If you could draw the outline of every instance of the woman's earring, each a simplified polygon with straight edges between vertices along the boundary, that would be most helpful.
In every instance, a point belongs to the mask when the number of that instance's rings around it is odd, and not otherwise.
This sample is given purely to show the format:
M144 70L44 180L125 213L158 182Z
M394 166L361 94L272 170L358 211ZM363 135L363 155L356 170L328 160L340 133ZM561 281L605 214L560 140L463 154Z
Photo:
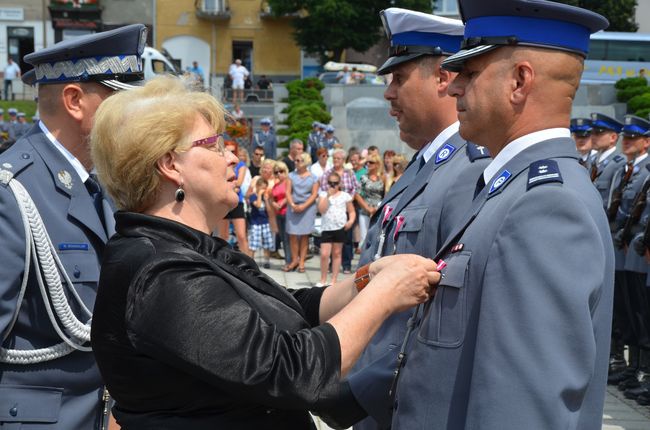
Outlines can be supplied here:
M185 193L183 189L183 185L181 184L180 184L175 192L175 199L177 202L181 202L183 201L185 197Z

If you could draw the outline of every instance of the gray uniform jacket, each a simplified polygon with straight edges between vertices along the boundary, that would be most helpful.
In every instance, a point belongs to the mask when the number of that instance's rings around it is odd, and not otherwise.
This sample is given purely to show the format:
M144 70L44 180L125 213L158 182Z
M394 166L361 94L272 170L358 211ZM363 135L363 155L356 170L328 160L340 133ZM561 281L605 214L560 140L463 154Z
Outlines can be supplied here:
M603 206L606 210L608 204L609 194L613 177L618 169L625 164L626 159L617 151L612 152L606 159L599 163L597 161L599 156L597 153L592 163L596 163L597 172L597 176L593 183L601 195Z
M391 205L394 209L384 228L387 232L382 255L413 253L427 257L433 257L440 246L471 205L477 181L490 160L487 149L467 142L457 133L448 139L410 181L407 176L407 171L393 187L403 184L407 185L399 194L399 198L391 199L382 206ZM406 333L406 324L412 310L390 316L372 339L353 369L352 374L361 370L387 353L395 355L392 351L399 346ZM352 377L351 387L361 405L376 403L373 396L379 393L371 392L369 397L360 394ZM378 428L374 420L369 419L355 426L355 429L371 429ZM378 236L372 236L368 236L366 249L377 249ZM393 240L400 215L404 220L400 225L396 241ZM376 225L368 233L376 235L380 233ZM383 214L373 219L374 224L380 224ZM417 160L409 167L417 171L419 164Z
M405 363L398 381L392 424L394 430L444 429L521 430L541 430L558 429L593 430L601 427L608 364L613 294L614 265L611 238L601 199L578 161L573 141L568 137L540 142L516 155L486 185L439 253L447 264L433 300L419 307L421 317L412 334Z
M99 264L107 236L87 190L70 164L45 136L39 127L33 127L30 132L0 156L0 169L12 172L30 194L42 218L56 251L82 300L89 309L93 309L99 275ZM16 425L17 429L38 423L38 429L77 430L99 429L103 415L103 384L92 353L75 351L64 357L38 364L24 365L0 364L0 427ZM45 309L32 264L24 298L20 304L18 299L25 259L25 241L23 225L14 195L6 185L0 185L0 262L0 330L3 348L24 349L45 348L61 342L54 330ZM110 233L114 232L113 210L108 200L103 200L104 212L111 223L106 226ZM81 321L88 320L75 301L70 300L71 308ZM19 305L20 311L16 325L9 331L10 321Z
M650 222L650 188L643 197L645 206L637 224L632 227L631 231L633 238L628 248L628 258L626 259L634 259L637 263L639 268L638 272L647 272L649 266L645 258L645 246L643 242L643 237L645 233L648 222ZM647 186L650 182L650 175L648 175L643 186ZM646 164L646 168L650 168L648 164ZM633 268L631 268L632 271L638 271ZM647 281L646 285L650 285L650 283ZM632 267L631 261L629 267Z
M650 165L650 156L634 166L632 175L624 189L623 189L621 201L616 216L612 233L615 235L621 233L633 209L634 202L650 172L646 167ZM644 258L638 255L630 249L626 252L621 248L615 246L615 250L616 270L620 271L622 270L643 273L647 272L647 264ZM621 180L625 172L625 163L618 170L613 177L611 195L616 188L620 186Z
M260 130L255 133L253 139L253 151L256 147L260 147L264 148L265 157L268 159L276 159L277 155L277 140L276 135L274 131L270 130L266 132Z

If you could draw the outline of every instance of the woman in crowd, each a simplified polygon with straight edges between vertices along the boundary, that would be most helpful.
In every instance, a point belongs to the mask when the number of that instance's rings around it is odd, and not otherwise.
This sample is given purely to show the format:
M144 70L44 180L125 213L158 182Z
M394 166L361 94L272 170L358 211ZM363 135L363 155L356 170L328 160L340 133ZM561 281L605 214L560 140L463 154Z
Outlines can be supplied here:
M392 182L394 175L394 163L393 159L396 154L394 150L386 150L383 155L383 168L385 179L384 183L388 183Z
M302 153L295 161L296 169L290 173L287 185L287 194L288 208L286 218L286 230L289 237L292 258L292 262L283 268L284 271L291 271L297 268L300 273L304 273L304 267L309 245L309 237L313 230L317 211L315 201L318 195L319 184L317 179L308 169L311 163L311 156L307 153Z
M239 250L245 253L249 254L246 228L246 224L244 202L244 193L242 189L247 177L248 169L245 161L239 159L235 168L236 181L235 184L235 189L239 197L239 204L231 211L219 223L219 229L218 233L221 238L227 241L230 235L229 228L232 222ZM237 143L233 141L226 141L226 148L234 154L239 154L239 148ZM250 185L250 179L247 185Z
M271 191L270 207L275 215L275 220L277 225L276 252L281 246L284 252L285 267L291 263L292 259L288 236L286 230L287 194L288 167L283 161L276 161L274 169L275 183Z
M327 176L327 191L320 191L318 202L318 209L321 214L321 239L320 262L321 280L315 286L323 286L327 284L327 275L331 256L332 285L337 282L342 260L342 248L345 241L347 231L351 229L355 221L355 213L352 196L346 192L341 191L341 176L333 171Z
M113 413L123 430L144 429L313 429L307 409L330 415L346 426L360 416L343 412L350 403L339 383L387 316L430 299L430 287L440 279L433 261L412 255L394 256L378 260L368 266L369 279L347 280L326 289L286 290L261 272L253 260L210 234L224 216L239 203L234 172L237 157L223 147L224 109L210 94L189 91L177 77L157 77L138 89L116 93L104 102L97 113L91 139L91 152L99 177L120 210L116 215L116 231L105 248L92 325L92 346L100 371L115 402Z
M385 193L388 193L393 184L397 182L400 179L407 167L409 162L403 154L396 154L393 158L393 164L394 174L392 180L386 183L386 189Z
M359 243L363 243L367 234L370 218L376 211L380 203L383 198L386 187L382 161L378 155L373 153L368 156L367 165L368 172L360 177L360 187L358 192L354 198L359 208L359 218L358 223L360 231Z
M317 159L310 168L310 171L319 181L325 171L329 170L333 166L329 160L329 156L327 148L320 148L316 151Z

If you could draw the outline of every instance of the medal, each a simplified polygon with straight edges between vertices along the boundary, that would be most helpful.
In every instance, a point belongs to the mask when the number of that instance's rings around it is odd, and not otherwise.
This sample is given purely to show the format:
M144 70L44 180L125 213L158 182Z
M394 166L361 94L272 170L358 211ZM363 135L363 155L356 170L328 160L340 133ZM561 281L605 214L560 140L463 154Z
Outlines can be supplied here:
M375 261L381 258L384 244L386 236L385 229L386 224L393 210L391 206L386 205L384 209L384 213L383 218L381 224L379 240L377 250L373 260Z
M396 246L397 238L400 231L405 221L405 217L403 215L398 215L395 219L396 221L396 225L395 230L393 236L393 255L396 254L397 249Z

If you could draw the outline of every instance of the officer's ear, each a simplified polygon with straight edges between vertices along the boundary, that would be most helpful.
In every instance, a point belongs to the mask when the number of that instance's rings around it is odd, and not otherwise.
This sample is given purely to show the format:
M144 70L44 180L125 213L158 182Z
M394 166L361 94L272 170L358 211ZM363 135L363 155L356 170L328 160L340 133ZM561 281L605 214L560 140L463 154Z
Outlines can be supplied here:
M534 69L530 62L526 61L522 61L514 64L512 68L512 74L510 78L510 88L511 92L510 99L514 105L520 105L525 102L532 89L535 75Z
M70 83L62 87L61 96L63 106L68 115L80 122L83 118L83 112L82 101L84 93L80 85L76 83Z
M438 67L438 71L436 80L438 87L438 92L443 95L447 95L448 90L449 86L453 80L455 78L456 74L441 68L442 67Z

